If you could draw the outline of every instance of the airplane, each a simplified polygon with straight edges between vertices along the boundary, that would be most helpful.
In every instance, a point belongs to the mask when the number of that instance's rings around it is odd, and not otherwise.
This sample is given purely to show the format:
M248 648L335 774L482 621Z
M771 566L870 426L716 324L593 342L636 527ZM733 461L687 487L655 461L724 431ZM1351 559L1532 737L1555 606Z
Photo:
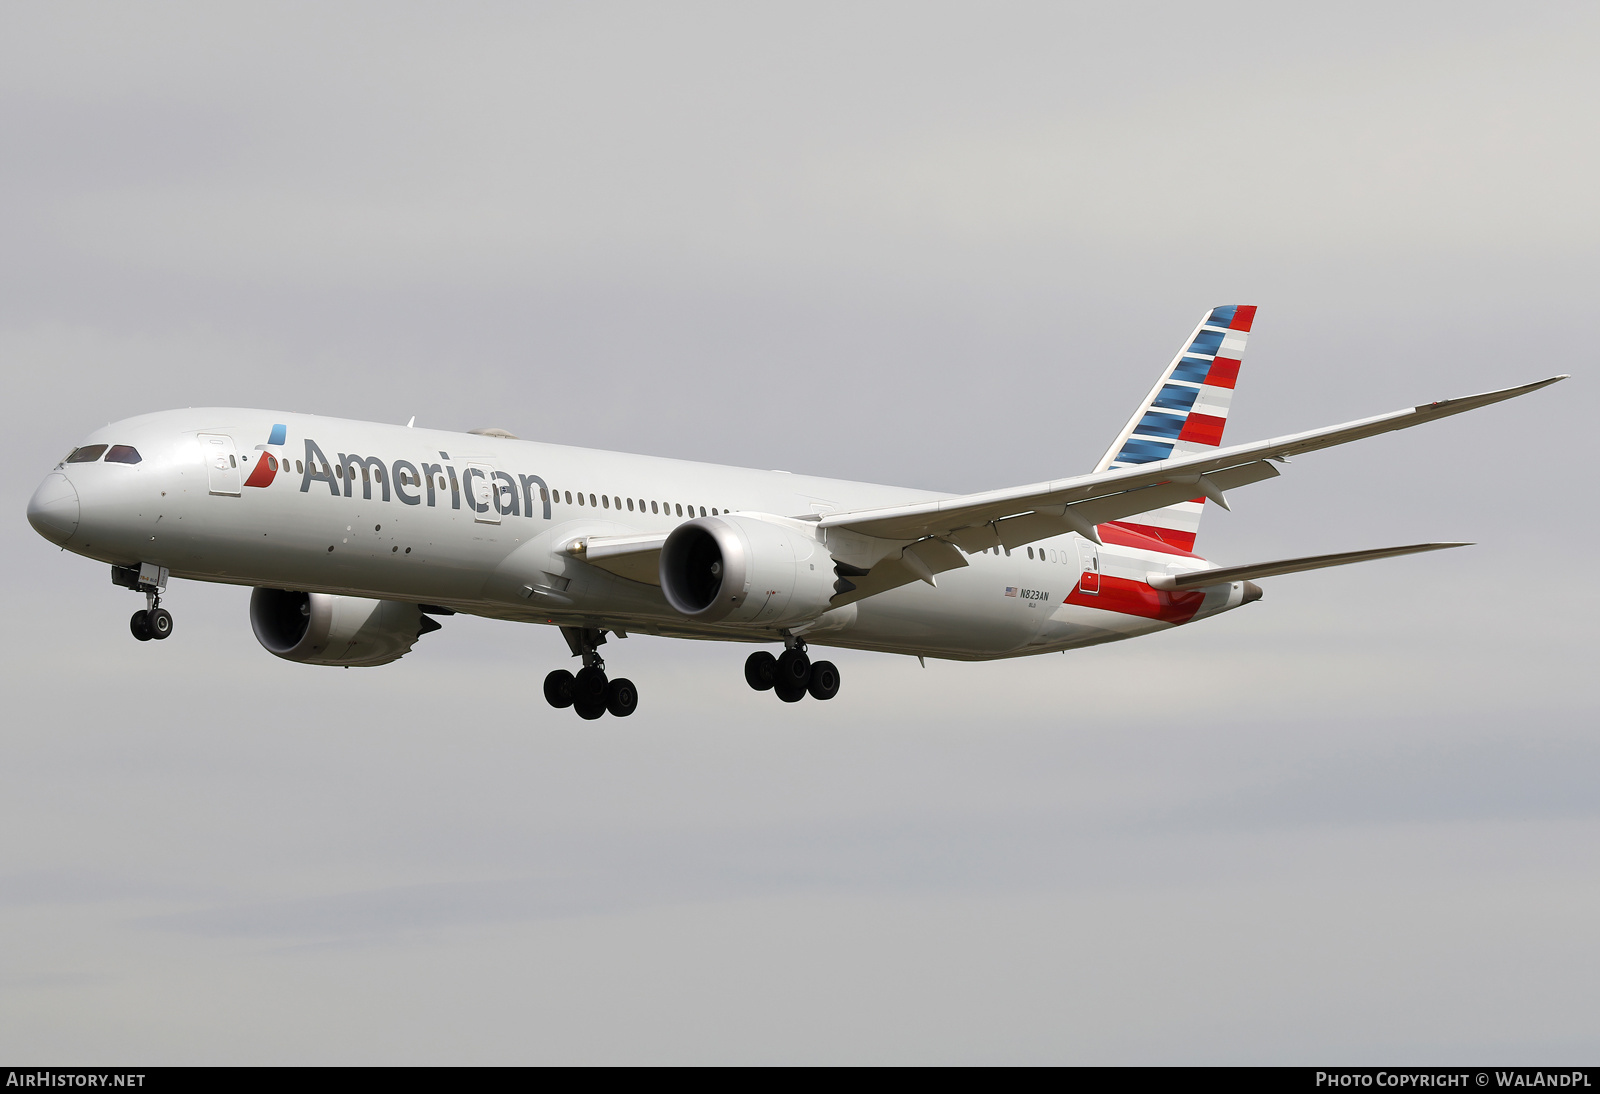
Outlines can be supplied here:
M51 544L110 565L111 582L146 596L129 629L140 642L169 638L174 620L162 603L170 577L250 586L249 620L258 642L272 655L301 664L354 667L391 664L454 613L557 626L581 668L552 670L543 682L546 701L588 720L634 713L639 695L629 679L608 677L600 646L635 633L765 645L745 660L745 682L786 702L833 699L841 685L836 665L809 657L811 645L973 661L1065 651L1188 625L1262 599L1258 578L1468 545L1442 541L1222 567L1193 551L1205 503L1228 507L1226 492L1277 476L1289 458L1513 399L1567 378L1563 376L1252 443L1223 447L1222 438L1256 306L1228 304L1207 312L1090 473L963 495L538 443L492 428L455 432L252 409L195 408L132 416L91 434L48 473L28 503L28 521Z

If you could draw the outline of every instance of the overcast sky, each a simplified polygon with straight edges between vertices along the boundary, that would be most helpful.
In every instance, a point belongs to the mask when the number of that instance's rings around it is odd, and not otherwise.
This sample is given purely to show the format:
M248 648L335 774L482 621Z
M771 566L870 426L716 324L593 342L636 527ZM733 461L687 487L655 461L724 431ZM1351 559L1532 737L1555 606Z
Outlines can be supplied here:
M1600 21L1591 5L475 4L84 5L0 3L0 364L13 412L0 444L0 556L13 594L0 649L0 1058L52 1062L1593 1062L1600 1048L1600 744L1596 735L1596 489L1588 468L1600 260ZM839 698L786 706L743 686L743 649L633 637L606 652L642 690L634 718L586 723L542 704L539 681L570 659L555 631L455 617L394 666L349 671L288 665L254 644L244 588L173 583L174 638L140 646L126 632L137 599L27 527L25 500L56 459L105 421L179 405L270 407L453 429L500 425L524 437L965 492L1087 471L1206 308L1259 305L1228 434L1241 442L1571 371L1572 380L1514 403L1299 460L1206 518L1198 548L1224 564L1433 539L1475 540L1476 548L1268 580L1261 604L1172 633L1067 655L975 666L844 652Z

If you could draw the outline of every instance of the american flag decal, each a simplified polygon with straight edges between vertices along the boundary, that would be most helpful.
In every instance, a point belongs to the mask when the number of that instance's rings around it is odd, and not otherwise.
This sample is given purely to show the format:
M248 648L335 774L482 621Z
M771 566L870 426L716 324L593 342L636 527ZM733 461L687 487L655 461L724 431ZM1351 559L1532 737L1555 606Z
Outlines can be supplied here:
M1008 586L1005 589L1005 595L1008 597L1016 597L1018 594L1018 587Z

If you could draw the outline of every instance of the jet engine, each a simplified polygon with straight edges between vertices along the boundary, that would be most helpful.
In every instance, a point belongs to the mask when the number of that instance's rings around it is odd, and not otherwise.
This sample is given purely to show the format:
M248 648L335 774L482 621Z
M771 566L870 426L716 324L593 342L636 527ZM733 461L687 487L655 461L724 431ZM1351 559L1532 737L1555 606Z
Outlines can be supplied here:
M705 622L723 622L771 627L812 620L828 610L835 577L831 557L805 522L740 514L697 518L680 525L667 537L660 554L660 584L669 603L683 615Z
M375 666L390 663L408 652L420 636L441 626L412 603L257 587L250 601L250 623L260 644L276 656L299 663L336 666Z

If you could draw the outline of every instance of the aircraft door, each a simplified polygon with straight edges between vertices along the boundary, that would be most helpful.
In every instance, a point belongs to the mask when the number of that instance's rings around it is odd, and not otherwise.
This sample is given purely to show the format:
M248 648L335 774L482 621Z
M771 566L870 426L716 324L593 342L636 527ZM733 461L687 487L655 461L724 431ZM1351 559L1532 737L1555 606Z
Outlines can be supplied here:
M208 475L208 488L211 495L240 497L242 480L235 446L228 435L200 433L198 438Z
M466 500L474 511L474 518L477 523L500 524L502 485L496 481L494 467L484 463L471 462L467 464L464 472Z
M1079 591L1086 595L1099 595L1101 584L1100 564L1097 546L1090 540L1079 538L1077 542L1080 567Z

